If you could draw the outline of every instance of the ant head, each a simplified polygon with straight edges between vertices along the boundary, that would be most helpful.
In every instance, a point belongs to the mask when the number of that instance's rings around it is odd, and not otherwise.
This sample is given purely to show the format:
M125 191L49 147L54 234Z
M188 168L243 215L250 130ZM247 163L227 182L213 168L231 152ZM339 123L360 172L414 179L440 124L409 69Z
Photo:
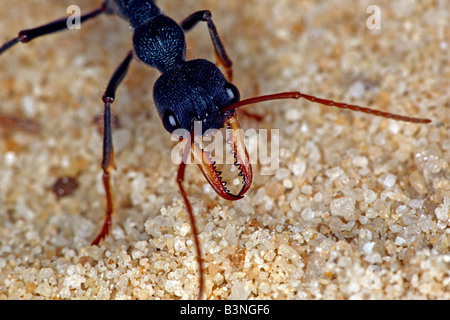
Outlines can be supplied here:
M181 136L191 133L194 128L194 122L198 120L201 124L201 134L203 135L209 130L216 130L222 128L226 120L235 114L235 110L223 111L224 108L239 101L240 97L238 89L234 85L227 81L218 68L212 63L206 60L198 59L184 62L163 73L155 84L153 93L156 106L165 128L171 133L178 129L182 129L186 132Z

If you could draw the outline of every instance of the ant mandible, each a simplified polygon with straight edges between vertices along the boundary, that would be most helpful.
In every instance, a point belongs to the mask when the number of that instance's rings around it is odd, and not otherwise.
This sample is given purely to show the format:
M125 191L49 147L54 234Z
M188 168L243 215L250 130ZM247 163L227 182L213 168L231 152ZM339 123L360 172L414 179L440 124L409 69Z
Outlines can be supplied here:
M199 298L203 297L204 280L201 248L192 208L183 185L186 162L190 154L199 161L196 162L206 179L219 196L228 200L240 200L250 187L252 180L252 169L242 136L236 110L243 106L270 100L303 98L320 104L353 110L393 119L417 123L428 123L432 120L404 116L344 103L336 102L297 92L286 92L260 96L240 101L239 91L232 83L232 63L219 36L210 11L204 10L193 13L179 24L161 12L153 0L107 0L97 9L80 17L80 21L84 22L102 14L118 15L129 22L133 31L133 46L112 76L102 98L104 104L103 123L103 154L102 158L103 182L106 195L106 206L104 222L101 231L91 244L98 245L108 234L112 224L112 217L115 211L110 176L111 170L114 166L114 153L112 140L111 105L115 99L116 91L126 74L132 59L136 58L161 72L153 88L153 99L164 127L170 133L183 128L188 134L179 139L188 138L183 150L182 160L177 175L177 182L188 212L199 266ZM234 154L236 166L242 179L242 187L236 194L226 188L221 174L207 152L194 142L194 137L211 130L218 130L224 127L229 128L230 136L228 142ZM185 34L200 22L206 22L218 62L224 69L224 75L216 65L204 59L185 60ZM26 43L38 37L67 29L67 20L63 18L39 27L20 31L19 35L0 47L0 55L19 42ZM202 121L202 132L194 132L194 121Z

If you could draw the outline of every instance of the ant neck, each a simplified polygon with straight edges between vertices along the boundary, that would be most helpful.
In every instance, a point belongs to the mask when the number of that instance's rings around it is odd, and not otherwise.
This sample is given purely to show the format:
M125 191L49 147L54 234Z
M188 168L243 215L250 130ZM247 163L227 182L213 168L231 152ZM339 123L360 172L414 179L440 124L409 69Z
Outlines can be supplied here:
M131 25L133 29L138 27L150 20L160 15L161 15L161 11L152 0L130 0L128 4L128 17Z

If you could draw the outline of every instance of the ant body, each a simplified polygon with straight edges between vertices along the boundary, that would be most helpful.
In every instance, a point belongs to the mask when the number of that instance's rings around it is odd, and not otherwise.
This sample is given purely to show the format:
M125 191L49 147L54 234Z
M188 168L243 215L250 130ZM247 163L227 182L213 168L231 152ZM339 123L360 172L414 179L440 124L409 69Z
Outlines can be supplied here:
M108 235L112 222L112 217L115 212L110 174L114 164L114 153L112 141L111 108L117 89L127 73L131 60L137 59L162 73L156 82L153 89L154 102L163 125L168 132L173 133L182 128L190 134L180 137L180 140L187 138L183 153L183 158L178 171L177 182L189 215L199 266L199 298L203 296L204 282L201 248L196 227L194 215L183 184L186 162L190 154L197 159L203 159L197 164L211 186L222 198L229 200L240 200L252 185L252 170L242 135L239 134L239 123L236 110L243 106L270 100L303 98L320 104L359 111L392 119L418 123L430 123L430 120L409 117L315 97L298 92L284 92L241 100L238 89L232 83L232 63L219 36L210 11L206 10L195 12L179 23L162 13L153 0L106 0L99 8L80 17L82 23L103 14L111 14L119 16L129 22L133 30L133 49L129 51L110 79L102 99L104 105L103 122L103 156L102 160L103 182L106 195L105 219L101 231L91 244L97 245ZM217 130L224 127L230 129L229 143L236 159L235 164L241 177L242 187L238 192L234 193L227 189L220 172L216 168L207 153L194 142L194 135L202 135L211 130ZM215 64L203 59L185 60L185 33L201 22L205 22L209 31L214 50L220 66L224 69L224 74ZM19 42L26 43L41 36L67 29L66 18L36 28L20 31L18 36L5 43L0 49L0 55ZM194 121L202 121L202 132L194 132Z

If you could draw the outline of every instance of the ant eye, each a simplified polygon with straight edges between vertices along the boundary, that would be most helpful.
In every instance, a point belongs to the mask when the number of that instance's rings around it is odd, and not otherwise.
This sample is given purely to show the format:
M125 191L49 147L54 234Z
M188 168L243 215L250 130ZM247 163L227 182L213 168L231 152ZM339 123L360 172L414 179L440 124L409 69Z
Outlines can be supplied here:
M175 115L171 110L165 112L162 118L162 121L163 125L168 132L171 133L177 129L181 128L180 127L180 125Z
M231 83L227 83L225 87L225 90L227 95L230 100L230 104L232 104L238 102L240 99L240 95L239 91L236 86Z

